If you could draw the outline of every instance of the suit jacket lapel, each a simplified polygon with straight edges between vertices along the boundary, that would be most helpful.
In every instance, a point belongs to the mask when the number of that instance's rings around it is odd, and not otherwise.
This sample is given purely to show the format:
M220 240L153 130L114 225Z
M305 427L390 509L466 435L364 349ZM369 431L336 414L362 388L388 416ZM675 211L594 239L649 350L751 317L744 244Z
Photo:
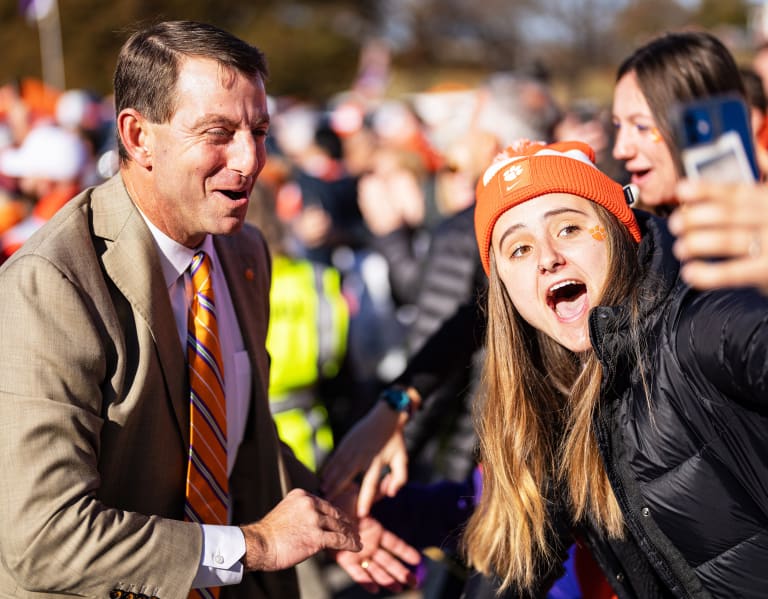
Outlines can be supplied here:
M155 344L169 398L174 410L185 450L189 443L189 409L187 395L186 367L171 305L153 238L142 217L131 201L120 176L117 175L93 193L93 232L106 241L106 250L101 258L107 274L149 329Z

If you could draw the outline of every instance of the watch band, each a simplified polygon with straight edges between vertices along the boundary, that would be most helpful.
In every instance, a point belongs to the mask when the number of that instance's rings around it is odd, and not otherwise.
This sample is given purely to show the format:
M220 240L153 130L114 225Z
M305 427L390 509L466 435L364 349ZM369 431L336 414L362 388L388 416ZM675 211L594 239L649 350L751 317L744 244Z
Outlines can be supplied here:
M414 403L406 390L403 389L390 387L383 390L379 395L379 399L383 401L392 409L397 412L407 412L410 416L413 412L415 407Z

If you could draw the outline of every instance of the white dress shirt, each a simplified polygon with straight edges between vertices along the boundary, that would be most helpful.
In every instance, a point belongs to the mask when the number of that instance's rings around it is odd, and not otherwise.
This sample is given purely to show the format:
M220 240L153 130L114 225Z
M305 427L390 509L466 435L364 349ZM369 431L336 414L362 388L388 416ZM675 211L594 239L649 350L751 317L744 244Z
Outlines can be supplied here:
M189 249L170 238L151 223L142 213L157 246L164 278L167 286L182 349L186 358L187 317L192 294L192 283L188 269L194 255L199 250L205 251L211 259L213 286L223 365L227 418L227 457L228 475L232 471L238 448L243 438L251 390L251 368L224 274L210 235L206 237L202 245L197 249ZM245 541L241 530L235 526L223 526L202 524L203 548L198 572L191 588L200 588L236 584L242 580L244 567L240 560L245 553Z

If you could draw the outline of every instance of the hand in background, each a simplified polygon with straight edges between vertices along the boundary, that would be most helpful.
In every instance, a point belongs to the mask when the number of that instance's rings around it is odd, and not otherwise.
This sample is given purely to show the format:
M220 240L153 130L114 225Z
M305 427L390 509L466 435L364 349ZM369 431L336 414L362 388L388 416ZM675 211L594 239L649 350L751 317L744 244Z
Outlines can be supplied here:
M358 185L358 204L362 215L369 230L376 236L384 236L402 227L417 228L423 224L425 213L425 199L419 183L412 171L397 164L396 159L381 150L377 159L377 166L374 171L360 178Z
M321 474L322 488L326 496L332 499L344 492L358 474L365 473L361 486L357 506L357 515L361 517L369 514L371 505L380 494L392 496L407 482L407 456L402 431L405 421L405 415L394 411L382 402L377 402L375 406L347 433L323 467ZM389 468L389 472L381 479L382 471L385 466Z
M695 288L708 289L729 286L755 286L768 294L768 186L761 184L725 184L701 181L684 180L677 186L677 197L680 205L669 218L669 230L678 237L674 247L675 256L684 262L681 272L683 279Z

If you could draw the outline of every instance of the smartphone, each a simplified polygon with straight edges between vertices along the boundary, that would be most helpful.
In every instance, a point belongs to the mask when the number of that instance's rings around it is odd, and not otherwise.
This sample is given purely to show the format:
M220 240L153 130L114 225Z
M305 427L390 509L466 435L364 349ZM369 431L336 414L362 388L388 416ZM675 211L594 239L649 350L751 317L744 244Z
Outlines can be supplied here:
M735 93L708 97L673 106L672 123L687 177L694 179L704 179L722 182L755 182L760 178L756 159L749 110L744 100Z

